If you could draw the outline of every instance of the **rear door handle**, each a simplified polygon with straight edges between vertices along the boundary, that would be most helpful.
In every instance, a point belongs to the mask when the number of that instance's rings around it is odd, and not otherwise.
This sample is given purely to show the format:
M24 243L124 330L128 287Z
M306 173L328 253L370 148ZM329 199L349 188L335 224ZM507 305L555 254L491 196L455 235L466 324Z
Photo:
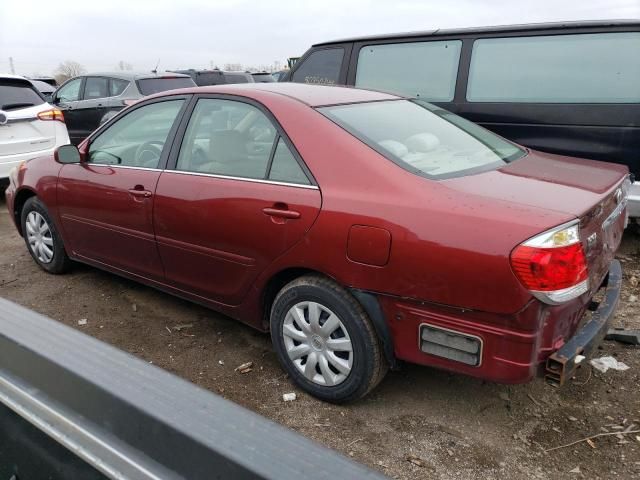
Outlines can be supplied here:
M301 216L300 212L295 211L291 210L267 207L262 210L268 216L281 218L288 219L297 219Z
M152 192L147 190L136 188L132 188L134 189L129 189L128 192L135 197L139 197L148 198L152 196Z

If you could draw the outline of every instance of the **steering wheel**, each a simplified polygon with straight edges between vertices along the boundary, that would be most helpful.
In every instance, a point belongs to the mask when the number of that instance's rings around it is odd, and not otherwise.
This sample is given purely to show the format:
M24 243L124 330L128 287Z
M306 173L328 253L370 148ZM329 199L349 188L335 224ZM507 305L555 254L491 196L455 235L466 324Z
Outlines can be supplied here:
M147 167L155 167L161 156L163 146L163 142L156 140L150 140L152 141L147 141L139 145L136 150L134 156L134 162L136 166Z

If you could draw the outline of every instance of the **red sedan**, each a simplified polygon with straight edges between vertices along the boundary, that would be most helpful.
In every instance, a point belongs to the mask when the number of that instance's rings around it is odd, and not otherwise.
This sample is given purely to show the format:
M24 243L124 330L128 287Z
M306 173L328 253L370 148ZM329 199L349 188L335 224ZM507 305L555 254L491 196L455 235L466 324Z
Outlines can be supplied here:
M600 340L617 305L622 271L614 258L626 221L626 193L630 182L626 167L529 151L434 105L374 91L294 84L254 84L185 89L162 93L129 107L76 147L61 146L53 157L34 158L12 172L6 205L34 260L49 273L62 273L78 260L210 307L271 334L281 364L300 387L320 398L338 403L365 396L400 360L432 366L504 383L526 382L543 369L549 382L563 383Z

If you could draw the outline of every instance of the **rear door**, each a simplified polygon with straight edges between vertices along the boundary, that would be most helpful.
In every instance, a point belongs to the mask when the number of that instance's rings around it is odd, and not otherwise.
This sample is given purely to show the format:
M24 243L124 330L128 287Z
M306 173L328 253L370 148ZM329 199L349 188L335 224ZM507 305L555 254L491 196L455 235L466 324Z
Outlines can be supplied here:
M198 99L190 116L181 145L172 152L174 169L163 172L158 183L154 208L154 223L158 247L169 284L193 295L229 305L239 304L258 274L277 258L302 239L317 217L321 206L320 191L290 142L270 114L252 103L212 97Z
M136 107L101 132L89 144L82 163L64 165L60 171L57 188L58 209L69 246L75 256L151 280L162 281L164 274L155 243L152 217L155 188L166 159L175 130L174 126L180 116L186 102L186 97L166 97L153 102Z
M55 121L42 121L37 118L38 112L50 108L38 94L28 80L0 78L0 157L40 151L54 146L56 137L55 130Z

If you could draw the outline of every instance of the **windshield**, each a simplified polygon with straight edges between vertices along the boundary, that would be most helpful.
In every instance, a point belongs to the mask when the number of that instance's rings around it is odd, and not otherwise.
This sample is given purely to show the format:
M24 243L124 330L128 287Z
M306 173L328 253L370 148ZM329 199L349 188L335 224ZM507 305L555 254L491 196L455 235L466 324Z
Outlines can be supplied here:
M44 103L43 99L35 90L31 83L27 81L18 79L0 79L0 110L7 111L30 107Z
M137 81L137 84L141 94L145 96L164 91L175 89L197 86L190 77L167 77L165 78L155 78L141 79Z
M425 102L416 100L393 100L323 107L319 111L369 146L407 170L431 178L447 178L477 173L497 168L525 155L525 150L503 139L483 128L445 110Z

